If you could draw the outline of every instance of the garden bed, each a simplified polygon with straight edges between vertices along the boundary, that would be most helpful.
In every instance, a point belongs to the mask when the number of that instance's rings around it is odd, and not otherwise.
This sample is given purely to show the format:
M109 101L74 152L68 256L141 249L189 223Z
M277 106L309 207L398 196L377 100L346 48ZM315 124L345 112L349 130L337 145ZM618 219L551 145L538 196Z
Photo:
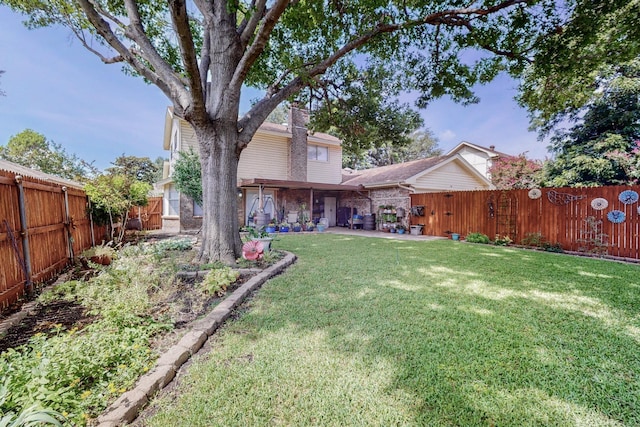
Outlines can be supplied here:
M244 265L242 276L221 265L204 265L208 272L178 274L187 270L198 270L191 262L194 258L193 239L184 239L129 247L114 255L114 263L108 267L82 262L67 274L66 280L60 280L40 295L36 301L30 302L0 340L0 369L6 389L4 402L0 404L0 414L17 413L33 404L57 411L70 422L77 425L92 424L108 403L132 386L138 377L153 367L158 356L177 342L191 323L207 314L231 292L236 289L269 264L269 260ZM278 260L279 252L269 255L271 260Z

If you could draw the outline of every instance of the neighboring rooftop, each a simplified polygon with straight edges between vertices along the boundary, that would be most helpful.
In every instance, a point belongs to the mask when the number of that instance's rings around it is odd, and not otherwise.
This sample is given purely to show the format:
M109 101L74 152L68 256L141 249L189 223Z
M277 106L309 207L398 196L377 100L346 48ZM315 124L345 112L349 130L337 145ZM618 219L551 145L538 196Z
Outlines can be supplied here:
M350 172L343 171L343 177L342 184L351 185L367 185L396 184L401 183L414 176L446 160L449 156L438 156L434 157L422 159L380 167Z
M466 141L462 141L455 147L446 154L449 155L459 150L463 146L468 146L487 153L492 157L501 157L503 156L512 157L513 155L501 152L495 150L495 146L493 145L486 147Z
M53 175L45 173L41 171L29 168L9 161L0 159L0 170L11 172L17 175L26 176L53 183L74 188L83 189L83 184L76 181L70 180Z

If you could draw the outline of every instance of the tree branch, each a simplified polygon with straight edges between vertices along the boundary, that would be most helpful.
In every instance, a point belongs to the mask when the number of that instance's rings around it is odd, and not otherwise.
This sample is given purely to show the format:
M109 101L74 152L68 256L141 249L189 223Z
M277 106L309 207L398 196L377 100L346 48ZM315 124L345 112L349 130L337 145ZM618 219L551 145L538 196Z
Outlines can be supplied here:
M434 25L443 24L453 26L465 26L465 22L478 17L485 16L516 5L527 3L527 0L507 0L487 8L474 8L468 7L443 11L427 15L421 18L400 23L390 24L379 22L374 28L354 38L325 59L314 66L307 69L282 88L278 89L272 85L269 92L264 98L254 105L248 113L238 121L239 134L238 149L242 150L248 143L255 132L274 107L310 83L315 77L323 74L341 58L363 46L373 38L385 33L390 33L423 25ZM255 60L264 48L275 22L269 22L273 8L267 14L264 24L250 49L245 54L236 71L234 77L242 77L248 72L248 68ZM275 6L286 6L286 1L280 0ZM277 18L284 12L285 7L278 13ZM269 28L266 24L273 24Z
M259 23L264 16L266 9L266 0L258 0L257 3L253 0L250 8L251 12L250 20L245 19L239 28L241 34L240 38L243 49L247 46L251 38L254 34Z
M229 88L233 89L238 88L242 85L249 70L263 51L268 41L270 34L289 4L289 0L276 0L272 7L266 13L264 17L259 21L263 23L258 30L253 42L249 48L245 52L242 58L237 66L232 79L229 84Z
M111 47L119 53L123 61L127 62L143 76L158 86L166 96L172 99L172 91L169 85L143 63L125 46L120 41L111 29L109 25L95 9L89 0L77 0L84 12L87 18L97 30L97 31Z
M203 89L201 76L196 56L196 52L193 40L193 35L190 27L185 0L170 0L169 5L171 16L178 39L182 58L188 77L188 84L192 99L192 112L197 120L204 121L206 117L206 106L203 94Z
M190 104L190 95L184 86L184 82L180 79L174 71L159 54L147 36L144 30L137 6L134 0L124 0L126 10L130 22L125 31L125 35L138 44L142 49L141 54L152 66L158 76L158 80L162 80L170 89L170 93L169 98L178 103L181 109L183 109Z

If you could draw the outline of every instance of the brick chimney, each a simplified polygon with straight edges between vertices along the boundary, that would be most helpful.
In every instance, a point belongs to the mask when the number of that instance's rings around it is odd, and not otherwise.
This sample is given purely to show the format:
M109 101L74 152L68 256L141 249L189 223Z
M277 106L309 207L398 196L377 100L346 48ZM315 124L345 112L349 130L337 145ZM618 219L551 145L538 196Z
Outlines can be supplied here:
M307 181L307 124L309 120L308 112L300 108L297 103L292 103L289 112L289 129L292 135L291 142L289 148L289 172L288 170L289 179L293 181Z

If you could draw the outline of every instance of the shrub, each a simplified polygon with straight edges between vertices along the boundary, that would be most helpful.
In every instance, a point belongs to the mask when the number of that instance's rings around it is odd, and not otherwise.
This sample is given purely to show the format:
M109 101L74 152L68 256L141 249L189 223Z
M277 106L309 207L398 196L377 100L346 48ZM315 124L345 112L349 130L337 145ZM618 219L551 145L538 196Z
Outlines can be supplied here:
M468 242L472 243L476 243L489 244L490 240L488 236L484 234L477 232L473 232L475 233L470 233L466 236L465 240Z
M501 236L497 234L495 238L494 243L496 246L507 246L513 242L511 238L507 235L501 237Z
M546 241L543 245L543 249L548 252L563 253L564 251L560 243L556 242L555 244L552 244Z
M202 283L203 288L207 293L214 294L221 296L225 293L228 286L237 280L239 276L238 272L228 267L225 267L217 269L211 270L206 274Z
M521 244L525 246L537 247L541 247L545 244L545 240L543 236L540 232L537 232L533 233L527 233L525 237L522 239Z

